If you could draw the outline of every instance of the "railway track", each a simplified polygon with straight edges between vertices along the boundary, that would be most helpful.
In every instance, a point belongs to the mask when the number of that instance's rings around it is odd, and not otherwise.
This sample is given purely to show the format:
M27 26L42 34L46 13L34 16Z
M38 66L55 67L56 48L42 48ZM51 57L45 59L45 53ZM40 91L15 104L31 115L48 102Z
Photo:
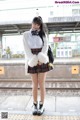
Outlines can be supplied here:
M46 84L45 85L46 89L46 93L49 95L53 95L66 96L80 96L80 80L78 80L74 79L74 80L61 79L57 80L59 79L54 79L54 80L49 78L49 79L46 80ZM32 82L30 78L28 79L4 79L0 80L0 95L25 95L29 94L27 95L32 95Z
M54 79L56 80L51 79L47 79L45 83L46 90L47 89L52 89L50 90L55 89L66 89L70 90L75 89L73 90L77 89L75 90L80 90L80 80L64 80L60 79L62 80L58 80ZM5 79L1 79L3 80L0 80L0 89L32 89L32 83L31 79L25 79L27 80L21 79L11 79L13 80L9 79L11 80L7 79L9 80Z

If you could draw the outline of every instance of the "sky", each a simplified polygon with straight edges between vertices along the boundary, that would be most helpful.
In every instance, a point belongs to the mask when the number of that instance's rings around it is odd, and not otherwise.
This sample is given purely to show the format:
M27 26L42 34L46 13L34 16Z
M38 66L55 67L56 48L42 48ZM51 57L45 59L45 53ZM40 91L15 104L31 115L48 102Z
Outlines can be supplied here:
M21 22L21 21L24 22L31 22L31 19L38 13L43 16L44 21L46 21L48 17L47 16L48 16L49 6L53 6L53 2L54 4L53 0L0 0L0 24L14 22L18 22L16 21ZM45 16L44 15L47 11L47 15ZM43 9L40 8L44 7L43 8ZM38 9L38 10L35 9L39 8Z
M20 53L24 52L23 43L23 36L21 35L16 35L12 36L3 36L3 41L2 39L3 43L3 49L5 49L9 46L11 50L14 54L16 53Z
M9 9L19 8L28 7L29 8L30 7L34 7L45 6L49 6L54 4L54 0L0 0L0 10ZM16 1L16 5L15 3Z

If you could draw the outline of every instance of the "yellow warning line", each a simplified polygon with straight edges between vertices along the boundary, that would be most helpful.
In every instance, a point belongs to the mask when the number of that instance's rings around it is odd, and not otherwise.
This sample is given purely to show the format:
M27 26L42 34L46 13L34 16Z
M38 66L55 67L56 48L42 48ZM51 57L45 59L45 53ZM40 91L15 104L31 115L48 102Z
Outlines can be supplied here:
M26 115L21 114L23 115L19 114L9 114L7 119L5 120L80 120L80 116L48 116L44 115L40 116Z

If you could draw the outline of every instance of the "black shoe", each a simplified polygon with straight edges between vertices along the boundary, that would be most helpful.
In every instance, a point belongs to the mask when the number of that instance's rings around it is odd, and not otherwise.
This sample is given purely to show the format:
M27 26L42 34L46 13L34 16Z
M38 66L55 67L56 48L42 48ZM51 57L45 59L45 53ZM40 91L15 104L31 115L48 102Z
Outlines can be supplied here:
M32 114L35 115L37 115L37 103L33 103L33 110Z
M39 108L37 112L37 116L38 114L39 116L43 114L44 110L45 110L43 104L41 103L39 103Z

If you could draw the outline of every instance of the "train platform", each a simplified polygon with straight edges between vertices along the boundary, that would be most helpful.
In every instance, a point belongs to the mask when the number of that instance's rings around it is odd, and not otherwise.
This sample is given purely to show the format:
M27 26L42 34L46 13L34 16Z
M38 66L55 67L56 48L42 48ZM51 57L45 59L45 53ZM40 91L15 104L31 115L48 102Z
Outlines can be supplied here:
M0 77L0 120L80 120L80 60L78 59L56 59L54 63L54 70L48 73L47 75L46 82L45 87L46 85L46 95L44 107L45 107L45 111L43 115L41 116L33 116L32 113L33 98L32 97L32 86L31 79L29 75L25 76L24 71L24 61L23 59L21 60L1 60L0 63L1 66L0 71L1 72Z
M32 113L32 104L33 100L32 95L11 95L13 96L9 95L0 95L0 120L80 120L80 97L78 96L73 96L75 97L71 96L72 97L68 96L56 96L46 95L45 100L45 105L44 103L45 110L44 114L41 116L33 116ZM38 99L40 99L39 97Z

